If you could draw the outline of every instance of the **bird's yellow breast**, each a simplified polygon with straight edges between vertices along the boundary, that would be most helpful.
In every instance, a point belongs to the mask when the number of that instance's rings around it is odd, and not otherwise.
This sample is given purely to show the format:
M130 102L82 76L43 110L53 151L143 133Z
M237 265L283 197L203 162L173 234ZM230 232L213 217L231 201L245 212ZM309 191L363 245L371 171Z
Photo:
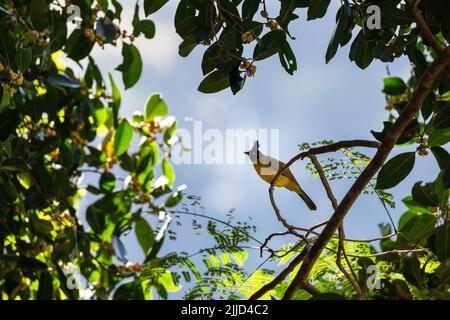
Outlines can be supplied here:
M271 184L276 175L276 171L275 170L271 170L267 167L263 167L257 164L254 164L254 167L258 175L266 182L270 184ZM276 187L286 187L291 181L289 178L283 175L280 175L277 179L276 183L273 185Z

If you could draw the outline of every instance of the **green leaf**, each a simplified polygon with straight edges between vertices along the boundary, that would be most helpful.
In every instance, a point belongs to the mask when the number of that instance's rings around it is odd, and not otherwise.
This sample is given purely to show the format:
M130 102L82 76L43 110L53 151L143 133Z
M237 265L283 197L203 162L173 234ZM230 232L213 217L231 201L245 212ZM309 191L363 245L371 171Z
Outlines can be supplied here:
M68 57L76 61L79 61L85 58L89 55L93 48L95 43L91 41L86 37L84 35L82 30L77 29L72 32L65 44L65 51L68 55Z
M391 188L395 186L407 177L412 170L414 166L415 160L415 152L408 152L396 156L387 162L381 169L378 175L377 180L376 189L387 189Z
M309 20L318 19L316 18L321 18L325 15L330 4L331 0L314 0L312 1L311 1L308 9L307 18Z
M29 13L34 28L40 31L44 30L48 24L48 19L49 5L47 1L43 0L31 0L30 7L29 6L30 11Z
M179 46L179 55L182 57L187 57L193 50L198 44L197 40L195 36L196 35L190 35L186 37Z
M172 186L175 179L175 174L171 165L167 159L165 157L162 162L162 168L164 176L168 179L168 185Z
M445 129L450 127L450 106L448 106L443 108L438 112L433 120L433 128L440 129Z
M53 284L52 277L49 272L45 271L41 275L39 279L39 285L37 294L36 299L39 300L51 300L53 295Z
M284 69L291 75L297 70L297 63L295 55L292 50L288 42L285 42L283 46L282 50L279 54L280 61Z
M415 201L423 205L425 205L429 207L435 207L439 206L439 198L434 189L434 184L432 183L428 183L423 186L422 187L421 182L416 182L418 183L415 183L412 189L412 196Z
M16 57L15 59L16 52L16 48L15 46L16 42L13 35L6 26L2 22L0 25L0 30L3 30L0 34L0 56L2 56L6 61L9 65L14 66L16 62Z
M113 300L144 300L144 294L141 285L137 282L139 281L130 281L122 284L116 289L113 296Z
M406 11L399 9L396 7L388 3L386 6L382 6L381 9L381 22L382 28L384 28L388 26L392 26L396 27L399 25L407 25L409 26L413 21L410 14Z
M259 6L260 6L261 2L260 0L244 0L242 6L242 19L245 20L252 20L254 16L258 10Z
M166 201L164 205L167 207L173 207L177 205L182 200L183 196L182 192L174 192Z
M407 87L403 80L401 78L395 77L386 77L388 78L384 78L384 87L383 92L389 95L393 95L394 96L404 94L407 88Z
M443 173L443 178L442 176L443 181L443 185L446 189L450 188L450 163L449 163Z
M325 59L326 57L326 63L330 62L337 52L339 44L343 45L350 40L351 36L351 31L348 30L349 20L348 14L345 6L341 6L337 14L337 23L335 29L328 45L326 54Z
M117 70L122 72L123 81L125 85L125 89L129 89L135 85L139 79L142 73L142 61L140 53L138 49L132 44L123 43L122 53L123 59L123 63L117 67Z
M120 156L121 155L127 151L131 142L133 135L133 128L125 118L121 122L114 135L114 141L113 145L116 156Z
M15 129L19 121L19 117L20 117L19 113L17 109L7 109L0 113L0 141L2 141L6 140L9 136Z
M198 90L203 93L213 93L218 92L225 89L229 87L229 77L227 74L220 70L216 70L205 77L198 87Z
M450 142L450 130L444 129L435 129L429 134L428 145L429 147L438 146L442 146Z
M145 15L147 16L153 13L154 13L164 6L170 0L144 0L144 7Z
M120 4L118 0L112 0L112 3L115 8L115 14L116 18L120 21L121 19L121 15L123 8L121 4Z
M398 228L401 229L402 229L407 222L414 217L420 214L416 213L418 212L407 211L401 216L398 222ZM427 213L428 211L428 207L426 211Z
M429 236L433 232L436 221L436 217L432 215L428 214L424 214L422 215L418 215L413 217L399 230L404 237L410 242L414 242L422 240Z
M362 29L356 37L351 46L349 56L350 60L355 62L358 67L362 69L366 69L370 65L374 58L373 54L372 54L375 44L369 40L365 39L364 34Z
M15 185L9 180L0 184L0 199L6 202L7 203L13 203L17 200L18 194Z
M420 267L420 262L417 258L413 257L406 257L402 259L401 268L406 279L407 280L411 283L416 286L420 289L422 288L423 274Z
M19 62L18 66L21 73L22 72L23 73L27 71L32 61L32 50L29 46L28 48L20 48L19 53Z
M106 192L111 192L114 190L116 183L116 179L115 175L108 171L106 171L101 175L99 183L100 189Z
M144 252L145 256L147 256L152 248L155 242L154 238L154 234L153 230L149 224L145 219L141 218L136 222L135 229L136 236Z
M33 219L32 222L33 227L35 231L44 235L46 235L50 234L51 231L53 231L53 225L50 221L42 219Z
M7 159L1 163L0 168L0 169L8 171L17 172L23 172L28 170L28 164L24 159L20 158L9 158L11 159Z
M435 157L439 167L442 170L444 170L450 162L450 154L446 150L441 147L439 147L435 146L430 148L432 152Z
M180 0L178 5L177 8L175 15L174 23L176 30L178 30L183 27L182 26L183 21L190 17L194 17L196 12L196 10L189 1L185 0Z
M155 25L153 21L149 20L140 20L140 21L134 24L134 32L136 36L137 36L142 33L145 37L145 38L150 39L154 38L155 34Z
M450 224L446 224L448 225L442 225L437 228L435 232L434 249L433 251L435 252L441 262L445 261L446 259L450 257Z
M112 96L114 104L116 105L117 109L120 108L121 104L121 93L116 84L111 74L109 72L109 77L111 85L112 92Z
M410 211L417 213L427 213L429 212L429 208L428 207L417 202L411 197L413 196L406 196L402 201L407 207Z
M273 30L264 35L260 40L255 47L253 55L254 60L262 60L267 58L275 54L280 51L283 47L286 41L286 35L284 31L280 30Z
M168 112L168 107L166 103L158 93L156 93L151 95L149 99L147 100L145 112L145 119L148 121L152 121L156 118L161 118L167 116Z

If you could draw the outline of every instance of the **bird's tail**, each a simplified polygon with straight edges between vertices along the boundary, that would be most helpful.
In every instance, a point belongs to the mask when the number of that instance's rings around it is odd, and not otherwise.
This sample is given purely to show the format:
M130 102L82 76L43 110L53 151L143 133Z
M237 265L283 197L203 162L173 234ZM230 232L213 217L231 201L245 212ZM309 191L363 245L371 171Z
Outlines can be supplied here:
M317 208L315 204L311 198L302 190L301 192L297 192L297 193L302 199L305 202L309 209L314 211L318 209Z

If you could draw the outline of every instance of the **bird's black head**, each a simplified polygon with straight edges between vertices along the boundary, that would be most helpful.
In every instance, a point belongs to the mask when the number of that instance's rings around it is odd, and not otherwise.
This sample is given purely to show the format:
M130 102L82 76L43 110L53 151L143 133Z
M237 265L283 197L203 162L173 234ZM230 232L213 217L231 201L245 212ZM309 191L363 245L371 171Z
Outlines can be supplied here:
M259 159L259 142L257 141L256 140L251 150L244 152L245 154L249 156L249 158L253 161L255 161Z

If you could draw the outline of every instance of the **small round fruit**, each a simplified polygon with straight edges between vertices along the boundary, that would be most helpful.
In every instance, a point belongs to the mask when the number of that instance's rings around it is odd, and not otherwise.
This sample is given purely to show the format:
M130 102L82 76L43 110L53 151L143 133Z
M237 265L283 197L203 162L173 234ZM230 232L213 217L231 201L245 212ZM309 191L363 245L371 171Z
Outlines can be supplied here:
M252 65L247 69L247 76L251 77L255 75L254 74L256 73L256 66Z
M268 23L269 28L272 30L274 30L278 28L278 23L274 20L270 20Z
M29 37L33 40L37 40L35 39L39 38L39 32L35 30L32 30L28 32Z

